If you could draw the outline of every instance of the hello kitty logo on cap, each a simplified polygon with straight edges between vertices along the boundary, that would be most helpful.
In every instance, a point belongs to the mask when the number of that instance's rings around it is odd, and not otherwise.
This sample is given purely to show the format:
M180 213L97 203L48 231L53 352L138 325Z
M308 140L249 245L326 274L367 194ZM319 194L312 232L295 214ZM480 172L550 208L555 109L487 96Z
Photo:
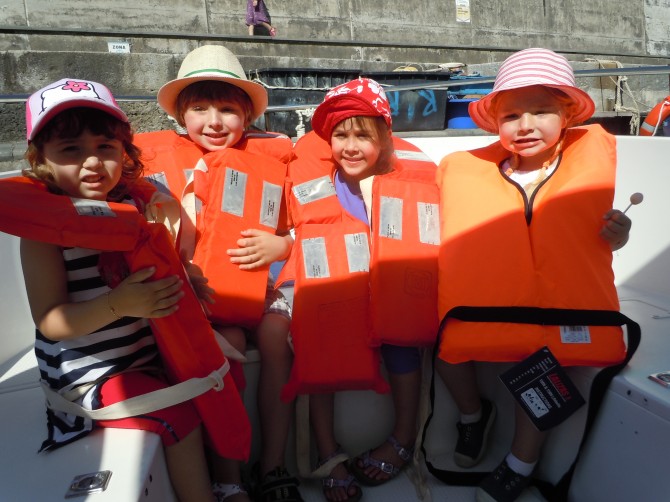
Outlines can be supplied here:
M481 99L469 104L469 113L474 122L482 129L494 133L498 132L497 120L491 115L491 105L496 95L503 91L537 85L558 89L570 97L577 105L578 113L570 119L570 125L578 124L590 118L595 110L595 104L588 94L576 86L573 70L566 58L550 50L541 48L530 48L515 53L507 58L502 64L497 74L492 92Z
M124 122L128 122L128 118L118 105L109 89L100 83L79 79L65 78L51 84L33 93L26 102L26 115L27 139L29 143L45 125L59 113L70 108L81 107L99 109Z
M356 116L378 116L383 117L390 130L392 124L390 106L385 93L381 85L372 79L361 77L333 88L326 95L323 102L316 109L312 118L312 129L323 139L329 140L335 126L343 120Z

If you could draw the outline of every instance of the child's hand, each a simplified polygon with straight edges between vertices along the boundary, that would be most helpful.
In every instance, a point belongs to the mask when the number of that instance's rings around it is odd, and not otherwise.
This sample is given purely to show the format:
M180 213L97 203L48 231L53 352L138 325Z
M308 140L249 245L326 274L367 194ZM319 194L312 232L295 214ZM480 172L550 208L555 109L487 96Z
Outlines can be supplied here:
M214 289L207 285L208 279L204 276L200 267L192 263L182 255L182 262L191 284L203 308L208 315L211 313L206 304L214 304L215 302L212 296L215 292Z
M239 248L235 249L229 249L227 252L231 258L231 262L239 265L240 270L250 270L267 265L279 260L285 259L291 249L286 237L256 229L249 229L241 232L242 238L237 241Z
M608 242L613 251L619 249L625 245L628 240L632 223L631 219L619 210L611 209L603 216L605 223L600 232L600 236Z
M153 281L149 280L155 271L155 267L150 267L136 272L130 275L111 291L108 297L109 304L120 317L128 316L142 318L160 318L171 314L178 309L177 303L185 295L182 290L183 282L177 275Z

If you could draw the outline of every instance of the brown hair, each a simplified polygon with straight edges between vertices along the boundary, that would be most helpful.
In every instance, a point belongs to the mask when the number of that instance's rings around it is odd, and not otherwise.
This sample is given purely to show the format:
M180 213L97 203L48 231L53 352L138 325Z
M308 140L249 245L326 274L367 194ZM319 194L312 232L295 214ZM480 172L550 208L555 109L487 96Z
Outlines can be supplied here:
M76 138L86 130L95 135L100 135L121 141L124 151L121 180L108 195L108 200L120 200L127 192L127 187L143 175L143 165L140 159L141 151L132 143L133 133L129 124L118 119L103 111L91 108L81 107L68 109L57 115L44 126L30 143L26 152L25 157L31 167L22 171L24 176L44 182L52 193L63 193L54 182L54 177L50 167L46 163L43 152L44 144L54 138Z
M245 128L252 122L253 104L248 94L240 88L227 82L208 80L193 83L182 90L177 97L175 108L175 116L180 126L185 127L184 118L184 114L190 105L194 102L200 100L205 100L211 102L215 102L223 100L233 102L241 106L245 113L244 120Z
M343 120L335 126L336 128L342 124L345 130L349 130L355 127L358 127L368 133L380 147L380 154L377 160L376 166L378 170L377 174L381 174L389 171L393 168L394 148L392 138L387 125L383 117L379 116L354 116Z

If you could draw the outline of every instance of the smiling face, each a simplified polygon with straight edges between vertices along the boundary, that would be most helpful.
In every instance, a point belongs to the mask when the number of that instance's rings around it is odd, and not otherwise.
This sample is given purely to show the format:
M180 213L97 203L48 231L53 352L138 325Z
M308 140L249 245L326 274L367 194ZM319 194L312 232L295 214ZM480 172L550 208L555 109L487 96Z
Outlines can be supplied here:
M540 168L544 162L551 158L567 124L563 103L541 85L522 88L504 91L497 96L493 112L499 128L500 142L505 149L519 156L519 169L530 170Z
M354 117L342 121L336 125L331 134L331 148L333 157L339 166L344 177L349 181L359 181L368 177L385 171L389 155L385 155L386 150L392 151L392 145L390 141L390 133L384 124L383 132L374 124L382 119L367 117ZM365 119L369 121L374 123L366 123ZM385 130L385 136L380 136Z
M41 149L45 164L52 174L54 183L69 196L97 200L106 200L108 194L118 183L122 175L124 150L122 142L116 139L111 139L107 136L94 134L85 128L77 137L54 137L45 142Z
M176 99L176 117L180 125L186 128L189 138L202 148L208 151L222 150L233 146L242 138L244 131L251 122L253 107L250 97L242 89L227 82L204 80L192 84L183 89Z
M242 138L245 128L245 111L241 105L234 101L222 99L213 101L203 99L191 102L187 107L183 115L184 124L191 140L208 151L222 150L233 146Z

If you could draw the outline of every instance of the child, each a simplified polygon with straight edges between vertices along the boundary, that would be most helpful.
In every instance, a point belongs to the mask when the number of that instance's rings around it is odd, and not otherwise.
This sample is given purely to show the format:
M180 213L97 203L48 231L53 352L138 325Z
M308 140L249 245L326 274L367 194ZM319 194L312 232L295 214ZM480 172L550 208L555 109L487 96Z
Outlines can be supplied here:
M410 218L402 219L428 195L434 196L434 227L437 231L437 192L434 182L435 165L431 162L412 169L394 155L390 108L384 92L379 84L367 78L359 78L330 90L311 118L314 132L302 137L295 148L295 160L289 164L289 180L293 187L289 203L291 215L296 231L296 244L293 249L298 252L317 240L305 234L312 229L327 234L342 225L344 237L366 235L362 240L366 257L356 268L354 276L333 276L340 263L353 265L349 251L338 253L327 246L343 241L341 233L332 242L325 237L327 262L320 265L317 281L331 281L312 286L337 291L334 302L330 303L309 289L309 277L314 275L312 267L305 264L308 276L301 277L303 261L311 259L307 251L301 259L294 251L286 268L296 266L296 287L292 331L296 353L295 369L307 364L300 357L308 343L316 344L305 357L316 367L322 367L320 358L334 359L334 375L318 375L315 382L323 382L321 377L335 380L329 385L304 383L303 391L310 393L310 416L320 461L319 472L324 474L323 491L328 501L357 501L363 494L353 475L363 484L378 485L395 477L411 461L416 435L416 419L420 382L419 345L432 343L436 333L436 318L426 331L425 340L421 340L420 315L412 317L415 310L407 305L392 316L385 312L383 317L400 324L407 322L411 329L404 330L398 344L383 343L381 350L388 371L395 409L395 426L386 443L354 460L349 467L335 437L333 427L333 391L348 388L366 388L359 382L351 383L347 367L358 366L354 346L347 337L352 330L362 330L363 341L372 336L368 329L368 319L373 318L375 335L384 342L388 333L380 329L373 312L375 303L388 309L385 299L391 299L397 292L392 281L383 286L375 281L391 280L384 249L402 233L402 244L413 251L401 261L420 267L421 257L415 249L430 248L428 285L436 278L436 269L437 233L433 243L408 242L416 223ZM389 200L392 189L401 208L395 237L383 234L380 205ZM363 272L363 310L357 310L358 300L344 296L351 292ZM428 318L435 318L435 288L427 294ZM312 310L322 311L317 321L310 321L305 314ZM298 310L307 301L319 303L312 308ZM333 334L322 334L333 325ZM404 276L407 269L403 268L399 274ZM326 319L328 311L334 319ZM345 321L347 328L338 327ZM303 374L299 368L294 375ZM343 305L343 312L335 313Z
M631 222L622 212L612 210L616 161L615 139L599 126L569 128L590 118L596 106L587 94L575 86L573 71L565 58L546 49L526 49L511 55L500 67L492 93L470 105L470 115L480 128L500 135L500 141L482 149L449 155L440 162L437 178L441 193L441 217L440 281L438 291L439 314L442 319L453 306L532 307L618 311L619 307L611 266L611 252L626 243ZM438 369L461 414L454 460L461 467L475 466L483 457L489 433L496 416L496 406L479 395L473 361L519 361L547 344L563 365L607 366L623 360L625 348L620 328L582 327L590 333L576 344L560 337L559 327L505 323L468 323L448 318L441 334ZM538 460L545 435L537 429L517 403L515 410L516 427L510 453L477 489L477 501L513 501L521 494Z
M178 302L185 295L178 275L150 281L154 268L143 269L130 275L111 289L102 278L103 254L90 249L68 248L23 238L21 242L21 256L30 309L37 327L35 349L43 383L61 394L84 389L77 402L87 409L95 409L138 395L168 387L154 337L146 319L168 316L179 308ZM34 93L27 102L28 149L26 155L30 165L23 175L44 183L50 192L74 198L139 204L137 184L141 182L142 167L127 118L107 88L95 82L64 78ZM94 427L137 428L158 433L163 441L169 474L177 497L183 501L222 500L222 486L214 484L214 498L206 461L200 419L191 401L151 413L123 419L94 421L48 408L49 436L42 446L43 450L54 449L85 435Z
M247 333L259 351L262 362L257 398L261 428L260 501L275 500L273 491L282 494L278 500L301 501L297 480L286 471L284 458L292 412L291 405L280 400L280 390L288 379L292 361L292 352L287 342L290 322L290 306L282 293L274 288L268 273L270 264L287 258L292 244L285 215L286 210L281 195L285 178L286 143L291 148L291 140L251 138L245 131L254 120L263 114L268 103L267 92L260 84L247 80L244 71L236 57L223 46L207 45L190 52L182 63L177 78L161 86L157 97L159 105L187 131L188 138L180 138L175 153L191 158L191 169L201 155L206 166L196 169L192 189L202 205L195 219L197 233L191 250L182 231L182 249L186 259L192 259L193 266L187 268L192 275L197 269L209 280L202 290L210 297L208 307L211 319L216 328L237 351L244 353ZM247 182L247 195L239 206L228 212L221 210L221 199L225 197L223 173L232 170L242 172ZM249 194L253 183L276 186L275 199L264 199L274 218L274 224L250 215L262 206L254 202ZM156 170L167 156L160 154L151 160L151 169ZM229 466L232 482L239 482L239 466ZM240 293L241 288L254 297L254 302L243 302ZM238 364L238 381L244 379Z

